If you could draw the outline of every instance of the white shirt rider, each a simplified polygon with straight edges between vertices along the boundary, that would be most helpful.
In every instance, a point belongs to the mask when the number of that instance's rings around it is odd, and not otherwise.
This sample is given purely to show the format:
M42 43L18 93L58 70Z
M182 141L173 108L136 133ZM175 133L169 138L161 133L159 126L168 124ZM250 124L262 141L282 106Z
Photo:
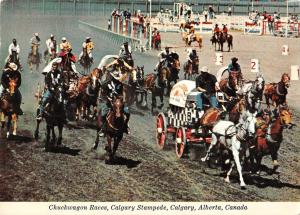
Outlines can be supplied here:
M56 51L55 43L54 42L51 38L52 38L52 34L51 37L48 39L46 41L46 45L49 53L53 52L51 51L54 50ZM54 37L53 38L54 40Z

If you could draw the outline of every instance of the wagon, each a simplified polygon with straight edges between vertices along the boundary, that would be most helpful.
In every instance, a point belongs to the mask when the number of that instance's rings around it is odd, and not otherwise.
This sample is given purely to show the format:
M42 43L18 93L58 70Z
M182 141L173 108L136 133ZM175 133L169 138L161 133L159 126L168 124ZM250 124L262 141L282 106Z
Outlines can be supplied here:
M175 148L177 157L181 158L187 150L186 150L190 143L196 143L202 143L200 144L210 143L211 139L211 134L209 130L199 124L200 120L204 113L204 110L197 110L195 104L196 98L202 92L192 92L196 87L195 81L186 80L182 80L175 84L172 89L170 95L169 103L169 107L167 113L162 112L157 115L156 124L156 141L158 146L161 150L165 147L167 140L167 135L173 135L173 139L175 140Z

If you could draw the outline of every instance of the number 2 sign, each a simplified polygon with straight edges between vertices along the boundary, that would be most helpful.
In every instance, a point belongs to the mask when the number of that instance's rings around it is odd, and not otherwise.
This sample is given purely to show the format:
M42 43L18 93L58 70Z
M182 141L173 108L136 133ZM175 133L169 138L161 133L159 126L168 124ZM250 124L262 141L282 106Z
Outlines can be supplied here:
M257 73L258 71L259 73L259 60L257 59L251 59L251 72Z

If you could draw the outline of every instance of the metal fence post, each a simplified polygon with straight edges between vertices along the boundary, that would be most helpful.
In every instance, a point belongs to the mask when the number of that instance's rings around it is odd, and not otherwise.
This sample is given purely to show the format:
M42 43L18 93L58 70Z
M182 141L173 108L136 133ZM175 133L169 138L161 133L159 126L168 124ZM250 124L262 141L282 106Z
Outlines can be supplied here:
M73 14L76 15L76 0L74 0L73 3L73 11L74 9Z
M89 16L91 16L91 0L89 0Z
M43 15L45 15L45 0L43 0Z

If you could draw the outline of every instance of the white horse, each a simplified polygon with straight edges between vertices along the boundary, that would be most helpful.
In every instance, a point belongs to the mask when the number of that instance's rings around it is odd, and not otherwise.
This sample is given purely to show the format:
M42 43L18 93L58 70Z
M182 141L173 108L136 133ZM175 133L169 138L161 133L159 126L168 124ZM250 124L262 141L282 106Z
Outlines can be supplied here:
M236 127L234 122L221 120L216 123L212 130L212 140L209 148L205 157L201 159L204 162L209 159L210 152L213 147L219 142L232 151L233 158L236 165L239 176L240 181L240 185L243 189L246 185L242 175L242 169L239 156L239 152L242 147L241 144L249 138L253 137L255 133L256 113L252 114L246 111L241 118L240 122ZM225 181L229 183L230 179L229 178L234 166L234 163L232 163L230 168L226 175Z
M253 110L252 112L260 110L261 106L262 99L265 82L265 81L262 74L260 73L258 73L255 80L253 81L249 81L245 82L243 86L240 90L243 95L245 95L246 99L247 99L248 107Z

